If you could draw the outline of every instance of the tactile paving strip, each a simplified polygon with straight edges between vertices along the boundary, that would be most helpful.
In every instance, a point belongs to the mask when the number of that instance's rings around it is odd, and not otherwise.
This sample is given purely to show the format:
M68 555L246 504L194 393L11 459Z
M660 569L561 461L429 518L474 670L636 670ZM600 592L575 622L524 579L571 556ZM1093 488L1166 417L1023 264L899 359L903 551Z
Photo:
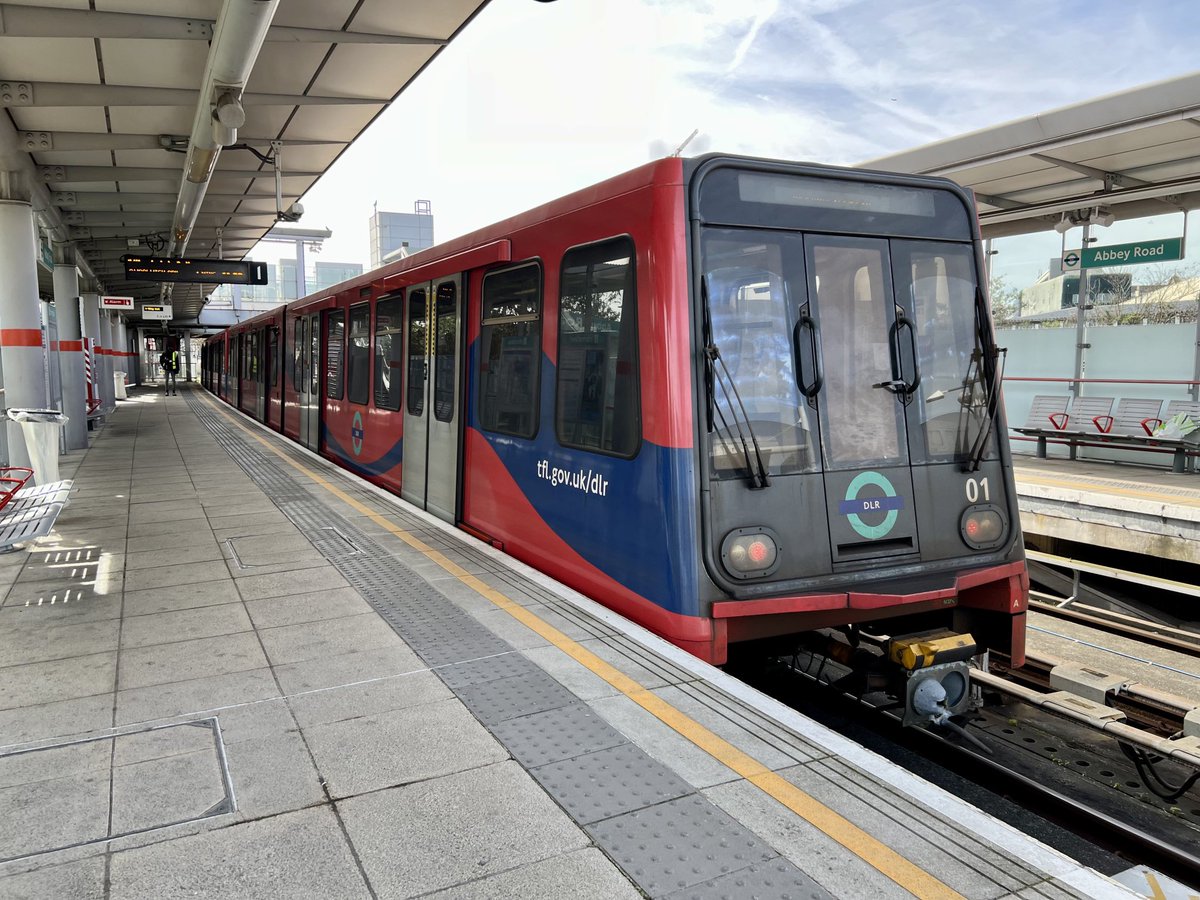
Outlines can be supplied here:
M589 824L693 793L691 786L671 771L661 766L647 767L642 762L643 752L632 745L625 744L534 768L529 771L557 801L579 822Z
M633 745L539 667L455 605L375 540L301 486L281 463L269 457L189 392L186 399L201 422L272 500L516 758L545 772L544 789L592 835L594 841L650 896L661 897L687 888L700 898L726 896L721 877L745 870L745 884L756 885L769 873L784 897L808 897L813 883L797 869L785 885L786 868L759 869L766 860L782 863L773 849L696 792L676 774ZM432 546L450 548L448 555L469 570L487 572L486 579L508 581L482 553L450 543L413 517L389 510L389 516L409 526ZM668 683L692 680L687 674L631 645L615 651L636 659ZM332 529L360 552L348 555L343 542L331 547L320 532ZM523 586L522 591L535 597L544 594L539 587ZM738 900L755 894L738 892Z

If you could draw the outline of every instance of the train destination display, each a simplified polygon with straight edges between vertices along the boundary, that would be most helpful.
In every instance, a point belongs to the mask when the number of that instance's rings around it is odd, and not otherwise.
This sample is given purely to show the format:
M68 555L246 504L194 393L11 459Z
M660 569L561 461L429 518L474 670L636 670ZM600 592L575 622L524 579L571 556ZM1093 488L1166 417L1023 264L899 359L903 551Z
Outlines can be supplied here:
M122 257L127 280L178 283L193 283L267 285L267 264L260 262L210 259L136 256L127 254Z

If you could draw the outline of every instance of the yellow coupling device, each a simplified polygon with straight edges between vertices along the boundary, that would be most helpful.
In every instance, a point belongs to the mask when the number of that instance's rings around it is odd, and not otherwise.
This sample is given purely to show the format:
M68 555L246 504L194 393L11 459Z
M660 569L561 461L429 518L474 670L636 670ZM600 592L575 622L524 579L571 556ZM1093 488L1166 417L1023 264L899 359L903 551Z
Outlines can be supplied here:
M909 672L934 665L968 660L976 654L976 645L971 634L956 634L945 629L893 638L889 644L889 659Z

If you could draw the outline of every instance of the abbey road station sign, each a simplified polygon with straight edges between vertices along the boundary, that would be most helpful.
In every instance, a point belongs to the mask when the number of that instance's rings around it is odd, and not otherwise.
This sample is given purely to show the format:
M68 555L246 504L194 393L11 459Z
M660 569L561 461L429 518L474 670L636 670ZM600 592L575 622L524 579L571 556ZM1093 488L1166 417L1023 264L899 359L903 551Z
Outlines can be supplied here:
M127 254L122 257L127 280L134 281L150 281L164 283L192 283L264 285L268 283L266 263L258 262L208 259L135 256Z
M1063 254L1062 267L1064 271L1082 268L1086 269L1116 267L1180 260L1183 256L1183 238L1170 238L1125 244L1093 247L1082 250L1070 250Z

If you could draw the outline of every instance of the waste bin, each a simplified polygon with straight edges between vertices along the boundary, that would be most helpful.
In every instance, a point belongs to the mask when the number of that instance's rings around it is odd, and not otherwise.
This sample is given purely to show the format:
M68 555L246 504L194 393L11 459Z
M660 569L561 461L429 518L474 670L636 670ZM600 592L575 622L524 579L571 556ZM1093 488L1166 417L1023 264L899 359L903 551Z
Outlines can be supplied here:
M119 400L124 400L128 399L125 381L125 373L117 371L113 373L115 398Z
M8 409L9 419L20 423L25 441L35 484L40 485L59 480L59 457L60 427L69 420L61 411L49 409Z

